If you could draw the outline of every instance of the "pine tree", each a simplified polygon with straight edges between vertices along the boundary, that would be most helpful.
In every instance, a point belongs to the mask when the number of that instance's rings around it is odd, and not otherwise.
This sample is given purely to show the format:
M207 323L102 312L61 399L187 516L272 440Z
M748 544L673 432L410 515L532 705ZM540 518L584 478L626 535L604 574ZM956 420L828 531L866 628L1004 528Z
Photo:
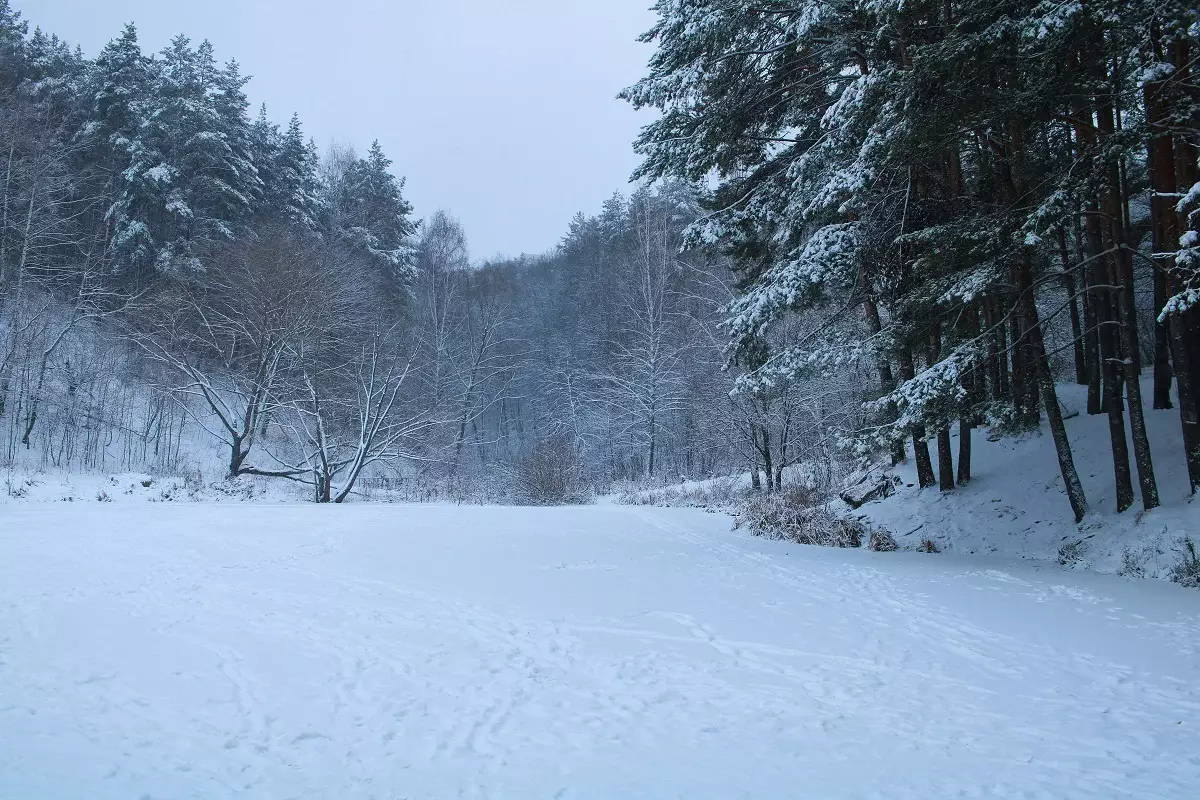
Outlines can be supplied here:
M799 346L777 352L750 375L750 386L793 378L812 366L867 355L878 364L898 361L900 385L889 386L890 366L879 369L882 397L869 403L877 416L862 446L890 445L903 436L913 437L922 486L935 480L924 437L937 430L942 489L954 486L949 426L980 414L980 388L973 382L985 358L1011 359L1011 383L993 397L1010 401L990 411L995 422L1010 418L1024 428L1036 423L1043 408L1049 416L1065 484L1077 519L1087 511L1050 375L1036 293L1048 263L1038 220L1028 215L1046 196L1045 184L1036 182L1040 119L1059 112L1049 57L1061 26L1032 3L733 4L701 0L659 4L660 21L644 38L658 45L649 76L623 94L636 105L659 107L664 113L639 138L643 176L682 175L698 181L714 170L720 180L706 204L714 211L692 232L692 242L723 250L737 260L743 293L730 308L735 345L744 347L787 316L809 308L832 315ZM851 342L831 335L841 310L862 303L866 325ZM979 332L961 322L983 299L993 308L992 330ZM1003 342L991 352L982 344Z
M269 170L275 183L270 201L270 209L275 215L308 229L316 229L320 211L320 204L317 177L317 159L312 148L307 144L300 127L300 115L293 114L287 129L278 140L278 150Z
M338 185L332 188L335 193L328 201L327 216L335 238L376 265L397 286L408 286L414 278L414 251L411 239L416 230L416 224L409 218L412 208L402 195L404 181L393 176L389 170L392 163L384 154L379 143L374 141L366 158L354 160L339 178Z
M25 70L26 66L25 37L28 31L28 24L23 20L20 12L13 10L9 0L0 0L0 90L11 92L26 78Z
M231 191L246 199L249 208L242 208L240 203L229 209L229 220L236 222L244 221L247 215L263 201L263 182L254 159L254 143L247 111L250 106L243 89L250 79L241 75L237 60L230 60L215 76L211 94L216 113L219 119L219 132L228 151L223 154L225 177L224 181Z
M162 52L150 97L142 108L142 119L131 149L132 161L123 174L120 198L114 207L115 245L125 267L143 281L154 272L185 274L202 271L201 249L209 243L232 240L245 227L261 185L251 160L249 126L245 114L244 81L234 68L217 71L210 46L206 41L193 51L187 38L180 35Z

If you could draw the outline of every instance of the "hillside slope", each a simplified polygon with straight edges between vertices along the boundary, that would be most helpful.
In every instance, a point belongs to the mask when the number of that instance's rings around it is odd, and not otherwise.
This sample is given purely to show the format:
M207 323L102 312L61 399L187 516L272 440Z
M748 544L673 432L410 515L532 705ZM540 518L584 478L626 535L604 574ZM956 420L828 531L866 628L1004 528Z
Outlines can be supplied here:
M1041 431L1017 438L987 441L985 431L976 431L973 441L972 482L951 492L917 488L915 467L911 459L893 470L900 482L894 496L866 504L852 514L894 533L903 547L928 537L946 551L1055 561L1103 572L1131 572L1134 576L1165 577L1179 560L1183 536L1200 534L1200 506L1189 496L1177 410L1145 411L1162 507L1147 513L1140 511L1140 500L1128 511L1117 515L1107 416L1086 415L1086 386L1059 385L1060 401L1070 418L1066 421L1076 464L1090 504L1090 513L1081 525L1075 524L1064 492L1053 442L1044 425Z

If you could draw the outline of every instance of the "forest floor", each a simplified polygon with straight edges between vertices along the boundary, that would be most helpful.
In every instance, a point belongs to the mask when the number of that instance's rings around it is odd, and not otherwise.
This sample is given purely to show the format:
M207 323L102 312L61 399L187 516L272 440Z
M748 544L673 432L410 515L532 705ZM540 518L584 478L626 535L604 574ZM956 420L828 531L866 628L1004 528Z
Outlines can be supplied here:
M730 531L730 518L697 510L610 506L540 509L468 506L28 503L0 507L0 796L18 798L442 798L446 797L931 798L963 797L1192 798L1200 775L1200 593L1171 585L944 554L878 553L787 545Z

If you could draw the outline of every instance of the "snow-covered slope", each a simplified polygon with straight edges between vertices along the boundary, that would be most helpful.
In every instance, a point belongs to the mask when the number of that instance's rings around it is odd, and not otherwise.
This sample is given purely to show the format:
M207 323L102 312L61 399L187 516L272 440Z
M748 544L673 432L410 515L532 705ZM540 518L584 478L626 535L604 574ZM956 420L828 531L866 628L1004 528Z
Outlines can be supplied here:
M1142 514L1134 473L1136 505L1122 514L1116 514L1114 481L1107 417L1086 415L1086 387L1059 385L1060 400L1069 415L1067 426L1076 462L1092 511L1082 525L1076 526L1064 492L1053 442L1046 432L991 442L978 430L973 438L973 482L944 495L937 488L918 490L913 460L895 469L902 482L896 495L867 504L854 513L894 533L902 546L927 537L946 551L1051 561L1062 559L1071 565L1107 572L1139 571L1150 577L1165 577L1180 558L1179 547L1182 537L1190 533L1200 546L1200 504L1189 497L1178 410L1145 411L1162 507ZM1149 398L1151 387L1147 381L1143 392ZM954 431L954 449L957 457L957 435Z
M207 504L30 503L0 506L0 797L9 798L551 798L947 798L951 797L1192 798L1200 781L1200 593L1170 585L932 555L791 546L731 533L729 518L699 511L602 506L562 509L358 505L338 507Z

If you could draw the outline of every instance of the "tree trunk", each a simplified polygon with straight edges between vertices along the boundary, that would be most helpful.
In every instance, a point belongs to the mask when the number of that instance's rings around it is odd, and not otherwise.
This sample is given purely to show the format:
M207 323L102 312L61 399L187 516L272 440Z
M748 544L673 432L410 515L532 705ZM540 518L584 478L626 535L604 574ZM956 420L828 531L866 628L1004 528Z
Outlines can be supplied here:
M1117 512L1122 512L1133 504L1133 492L1125 425L1125 419L1119 375L1121 359L1117 340L1111 325L1115 323L1110 318L1111 305L1108 301L1108 290L1104 290L1104 298L1096 305L1101 311L1101 351L1104 367L1104 388L1103 403L1108 416L1116 493Z
M1004 325L999 324L996 299L984 297L983 304L986 324L990 332L988 339L988 351L989 377L991 391L990 395L992 400L1006 400L1009 396L1010 390L1006 368L1007 360L1004 355L1007 350L1007 342Z
M1144 415L1140 381L1140 347L1137 324L1131 255L1123 251L1117 261L1124 274L1119 292L1121 304L1121 323L1120 328L1123 348L1125 352L1125 383L1135 460L1144 510L1149 510L1159 505L1159 497L1153 468L1152 457Z
M1112 292L1117 310L1118 330L1122 355L1120 364L1123 372L1135 461L1144 508L1149 510L1160 505L1144 417L1140 381L1140 346L1134 288L1133 266L1125 235L1125 209L1117 188L1123 184L1117 162L1110 161L1108 167L1108 185L1102 205L1107 226L1107 246L1115 251L1108 260L1110 284L1116 287ZM1103 138L1115 134L1114 109L1103 102L1098 109L1098 126ZM1118 506L1120 511L1122 489L1118 487Z
M1082 209L1077 206L1074 221L1074 232L1081 265L1086 261L1090 266L1081 270L1080 278L1085 288L1084 295L1085 356L1088 372L1087 410L1089 415L1096 415L1104 412L1104 391L1105 363L1101 340L1101 330L1106 320L1101 308L1107 295L1103 294L1096 279L1104 271L1092 259L1098 259L1102 249L1099 219L1094 215L1095 207L1087 202ZM1074 140L1074 154L1077 159L1088 157L1095 146L1096 140L1092 109L1083 95L1075 95L1071 100ZM1070 54L1067 67L1074 72L1081 69L1077 54Z
M965 485L971 481L972 431L977 421L979 404L981 400L981 388L983 379L978 361L975 361L962 377L962 383L966 394L968 407L959 414L959 440L957 477L959 486ZM969 339L977 339L980 333L979 309L972 304L966 307L962 316L964 336Z
M950 427L943 427L938 430L937 437L938 463L939 489L943 492L952 491L955 487L954 467L951 434Z
M1023 365L1024 345L1021 334L1021 327L1018 314L1014 314L1009 322L1010 333L1009 337L1011 341L1009 357L1011 364L1010 374L1011 384L1011 399L1018 418L1026 422L1029 416L1026 401L1028 394L1025 386L1027 373Z
M968 484L972 478L971 468L972 446L972 437L973 421L967 416L962 416L959 421L959 445L957 478L960 486Z
M1187 339L1187 320L1183 314L1171 314L1168 319L1172 357L1175 369L1186 466L1189 478L1190 492L1194 495L1200 487L1200 404L1197 400L1197 392L1200 388L1192 383L1193 367L1192 361L1195 351L1190 348Z
M1101 408L1108 416L1118 513L1125 510L1133 504L1133 492L1121 394L1120 377L1122 360L1114 327L1118 325L1114 313L1108 264L1110 256L1098 257L1105 250L1102 224L1097 206L1089 203L1086 223L1087 237L1092 256L1089 284L1089 298L1095 314L1103 389Z
M764 424L760 429L762 441L760 448L766 482L766 487L769 493L773 488L773 458L771 450L771 441L768 426Z
M1098 415L1103 413L1103 387L1102 383L1103 365L1100 346L1099 319L1096 309L1096 301L1091 288L1091 282L1085 274L1084 281L1084 315L1086 332L1085 337L1085 356L1088 382L1087 387L1087 414Z
M1036 357L1036 378L1039 385L1042 403L1046 408L1048 420L1054 442L1065 489L1077 523L1082 521L1088 510L1086 497L1074 463L1073 457L1046 352L1033 291L1031 256L1027 249L1017 270L1018 290L1021 298L1022 312L1027 324L1029 337Z
M1155 332L1153 410L1173 409L1170 394L1174 376L1170 358L1169 334L1167 325L1160 320L1168 295L1168 276L1165 270L1159 269L1154 274L1154 328Z
M248 455L247 451L243 449L243 439L239 436L234 436L230 444L231 450L229 471L227 477L229 480L235 478L242 474L246 457Z
M950 430L948 426L942 426L937 433L938 473L939 490L943 492L951 491L955 488L953 456ZM935 323L930 332L927 359L928 366L931 368L939 362L941 350L941 323Z
M915 463L917 468L918 484L921 488L928 488L936 485L937 481L934 472L924 426L917 423L910 428L910 432L913 442ZM906 348L901 348L899 356L901 376L902 381L911 380L915 375L915 367L911 352Z
M881 333L882 325L874 290L864 261L860 260L859 279L864 296L863 305L864 315L869 333L873 337ZM881 395L886 395L895 389L895 381L890 362L886 355L879 354L876 366ZM905 450L902 443L893 447L891 457L893 466L906 460ZM895 407L888 407L888 422L894 421L896 412Z
M656 421L652 413L649 423L648 463L647 476L653 478L655 470L656 449L657 441Z
M1153 409L1172 409L1170 397L1173 373L1169 359L1170 339L1167 324L1160 320L1168 295L1169 269L1173 264L1173 253L1177 250L1179 234L1175 202L1177 187L1175 176L1175 153L1162 96L1165 86L1161 81L1147 81L1144 85L1144 99L1147 122L1151 134L1147 139L1147 166L1151 188L1150 207L1151 215L1152 255L1155 261L1154 286L1155 341Z
M1062 280L1068 301L1073 343L1076 383L1080 385L1087 385L1088 379L1083 335L1076 283L1071 268L1065 230L1060 229L1058 234L1060 254L1062 265Z

